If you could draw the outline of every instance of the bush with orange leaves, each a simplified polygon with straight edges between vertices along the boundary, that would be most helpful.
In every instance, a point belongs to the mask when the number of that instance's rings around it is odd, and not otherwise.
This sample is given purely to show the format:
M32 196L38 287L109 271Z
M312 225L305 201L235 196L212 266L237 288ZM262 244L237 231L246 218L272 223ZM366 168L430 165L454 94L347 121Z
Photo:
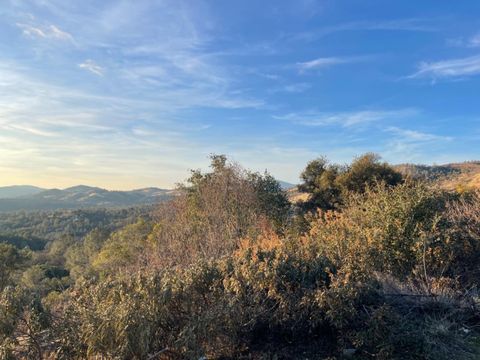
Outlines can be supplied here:
M267 173L263 174L253 173L244 169L237 164L228 162L224 155L212 155L211 171L206 173L199 171L193 171L186 184L179 187L179 194L171 201L160 206L157 212L156 225L151 235L150 266L161 267L173 265L187 265L199 259L218 258L232 253L238 246L240 240L248 236L255 238L265 226L274 227L278 233L286 225L290 210L290 205L285 193L275 179Z
M230 357L235 358L248 354L273 351L267 345L284 348L294 347L299 344L307 344L313 349L326 355L335 351L335 335L326 318L324 309L319 304L320 293L328 289L331 275L329 261L294 242L285 242L274 233L265 234L258 243L250 244L246 240L236 253L218 260L197 261L189 266L162 271L140 272L134 275L105 279L97 284L78 284L63 313L68 314L56 327L58 353L65 358L77 358L104 356L108 358L135 359L147 358L166 349L183 358L197 359L203 356L210 358Z

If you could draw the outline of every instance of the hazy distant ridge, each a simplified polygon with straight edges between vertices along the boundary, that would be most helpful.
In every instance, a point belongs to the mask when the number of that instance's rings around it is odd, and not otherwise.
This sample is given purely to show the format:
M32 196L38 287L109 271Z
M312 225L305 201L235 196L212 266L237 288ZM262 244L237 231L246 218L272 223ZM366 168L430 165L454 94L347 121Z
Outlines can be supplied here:
M32 186L16 187L0 187L0 211L37 210L72 209L79 208L131 206L136 205L151 204L166 200L173 195L173 191L157 188L147 188L128 191L113 191L91 186L80 185L62 190L58 189L51 189L47 190L38 188Z
M35 186L27 185L13 185L15 186L10 186L0 187L0 199L9 198L15 198L25 196L33 195L41 192L46 190Z

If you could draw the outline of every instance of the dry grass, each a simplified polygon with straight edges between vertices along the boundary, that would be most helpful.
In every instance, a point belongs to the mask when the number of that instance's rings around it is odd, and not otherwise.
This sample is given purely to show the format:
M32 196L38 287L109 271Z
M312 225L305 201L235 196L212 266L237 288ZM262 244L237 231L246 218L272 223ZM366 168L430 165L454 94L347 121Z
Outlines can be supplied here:
M463 192L471 190L480 189L480 161L470 161L472 162L453 163L442 165L437 165L429 166L425 165L403 164L395 166L396 169L406 176L431 181L441 189L452 191Z
M447 190L462 191L477 189L480 189L480 162L471 162L467 163L450 164L448 165L453 169L459 170L459 173L447 178L440 181L439 184L440 187Z
M302 202L308 201L308 200L310 197L311 196L307 193L303 193L299 191L297 187L293 187L287 191L287 194L288 198L292 204L296 204Z

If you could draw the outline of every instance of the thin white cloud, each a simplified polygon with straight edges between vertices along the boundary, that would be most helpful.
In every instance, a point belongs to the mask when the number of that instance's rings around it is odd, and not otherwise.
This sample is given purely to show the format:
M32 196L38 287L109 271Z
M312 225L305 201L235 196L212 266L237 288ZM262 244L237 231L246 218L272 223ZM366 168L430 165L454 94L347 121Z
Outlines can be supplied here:
M408 18L404 19L398 19L383 21L373 21L353 22L348 24L344 24L343 27L344 30L378 30L401 31L426 32L433 32L437 31L437 28L431 24L431 19L417 18Z
M398 110L369 110L349 112L343 112L329 113L313 111L297 113L291 113L279 116L275 116L276 119L283 120L288 120L300 125L317 127L318 126L338 125L346 128L369 124L375 122L386 120L408 118L415 115L419 112L414 109L400 109Z
M17 23L17 25L22 31L24 35L33 38L53 39L57 40L68 41L73 42L73 36L67 32L63 31L58 27L54 25L40 26L30 25L32 24Z
M392 137L387 140L385 144L385 149L383 153L386 158L399 159L403 162L422 162L427 158L429 163L430 162L439 156L439 151L444 151L446 147L447 143L451 143L454 139L453 137L434 134L410 129L406 129L395 127L388 127L383 130L388 133L392 134Z
M396 135L401 138L405 141L414 142L420 142L443 141L450 141L454 138L449 136L444 136L418 131L416 130L404 129L396 127L389 127L385 130Z
M300 93L305 91L311 88L311 85L307 83L296 83L292 84L286 85L280 90L282 91L290 93Z
M300 72L305 72L311 70L316 70L326 68L337 65L342 64L351 63L359 60L359 57L321 57L308 61L304 62L300 62L296 64Z
M51 36L52 36L57 39L64 40L68 40L73 41L73 39L72 35L66 32L61 30L57 27L54 25L50 25L49 29L50 31Z
M357 21L338 24L321 28L314 31L305 32L296 34L290 37L293 40L315 41L325 36L338 32L353 31L397 31L420 32L433 32L438 31L436 27L432 26L431 19L415 18L403 18L405 19L381 20L375 21L371 20L367 21Z
M58 135L57 133L44 130L42 128L38 127L28 124L11 124L4 127L4 130L19 130L24 133L26 132L27 133L32 134L37 136L48 137L53 137Z
M447 45L454 47L460 47L473 48L480 47L480 32L468 37L464 37L450 38L446 40Z
M94 60L88 59L82 63L78 65L79 67L88 71L94 74L99 76L103 76L104 74L104 69L93 61Z
M439 61L437 62L423 62L418 67L418 71L406 78L419 78L426 77L435 79L440 78L453 78L473 76L480 74L480 55L476 55L470 57Z

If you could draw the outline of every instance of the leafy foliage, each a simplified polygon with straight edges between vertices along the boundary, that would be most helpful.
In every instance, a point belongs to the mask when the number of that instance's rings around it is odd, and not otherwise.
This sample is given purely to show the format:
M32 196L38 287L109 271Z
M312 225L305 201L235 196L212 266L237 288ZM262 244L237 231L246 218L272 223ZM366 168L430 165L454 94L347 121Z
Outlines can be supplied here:
M382 163L378 155L372 153L368 153L357 158L348 166L341 166L333 164L329 164L326 158L319 158L309 162L307 166L301 175L302 182L299 186L299 190L309 194L310 198L302 206L307 210L313 210L319 208L326 210L331 210L340 207L343 203L346 196L350 193L360 193L364 192L366 188L373 185L378 182L382 182L390 186L396 185L402 182L402 175L386 163Z
M12 283L14 274L16 270L20 269L21 267L27 259L28 253L19 250L11 244L0 243L0 291Z
M229 163L223 155L214 155L211 159L211 172L192 171L191 177L180 188L181 194L169 203L161 205L157 214L157 223L152 234L153 256L152 262L158 266L187 264L198 258L216 258L229 253L236 249L240 240L247 236L256 236L264 226L274 226L279 232L286 221L291 207L285 193L271 176L248 172L236 164Z

